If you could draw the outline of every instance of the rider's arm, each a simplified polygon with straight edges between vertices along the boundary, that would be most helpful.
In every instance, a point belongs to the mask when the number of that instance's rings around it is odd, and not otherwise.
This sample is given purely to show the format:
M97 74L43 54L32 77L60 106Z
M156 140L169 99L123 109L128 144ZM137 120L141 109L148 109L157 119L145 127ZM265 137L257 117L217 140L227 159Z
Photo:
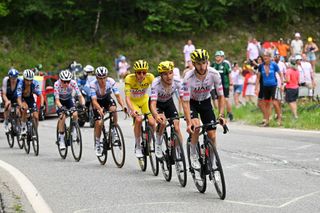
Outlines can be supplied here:
M133 113L134 109L131 102L130 96L131 94L129 93L131 93L130 89L131 91L131 87L130 83L126 82L128 81L128 75L125 79L125 100L128 107L131 113L132 111Z
M115 94L115 96L117 100L117 101L118 102L123 109L125 106L124 102L120 94Z
M224 117L224 111L225 101L225 97L223 95L219 95L221 96L218 96L218 101L219 113L219 117Z
M17 102L20 107L22 107L22 101L21 96L22 98L22 91L23 93L22 88L22 81L20 81L17 87Z
M62 105L59 98L55 98L55 105L59 108L63 107L62 106Z
M5 77L3 80L2 87L2 96L3 100L5 103L9 101L9 100L6 95L7 85L7 81L9 81L9 78Z
M77 84L74 80L71 80L70 84L73 88L76 93L76 94L79 98L80 102L81 105L85 105L85 100L81 93L79 88Z
M155 100L151 100L150 105L150 110L154 118L157 120L158 114L156 104L157 106L157 101Z

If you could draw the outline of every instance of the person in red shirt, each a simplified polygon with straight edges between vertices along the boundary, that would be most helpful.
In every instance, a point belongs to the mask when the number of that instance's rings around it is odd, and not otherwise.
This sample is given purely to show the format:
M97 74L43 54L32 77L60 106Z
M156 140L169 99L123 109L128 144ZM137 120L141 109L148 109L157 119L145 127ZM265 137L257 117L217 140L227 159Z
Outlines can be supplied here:
M296 66L296 62L297 60L301 60L301 56L300 55L296 55L294 59L291 59L290 63L290 67L287 69L285 77L286 77L286 96L285 98L288 103L291 110L295 119L299 118L298 117L297 112L297 103L296 101L298 97L299 89L299 77L300 75L298 70Z

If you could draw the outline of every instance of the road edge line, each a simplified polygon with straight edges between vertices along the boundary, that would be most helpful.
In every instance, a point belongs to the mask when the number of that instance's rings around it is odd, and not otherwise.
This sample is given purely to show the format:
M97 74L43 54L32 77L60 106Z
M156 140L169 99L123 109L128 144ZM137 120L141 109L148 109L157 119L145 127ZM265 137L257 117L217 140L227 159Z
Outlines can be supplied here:
M41 213L45 212L47 213L51 213L53 212L49 206L35 187L29 179L21 172L18 169L11 165L1 160L0 161L0 167L7 171L16 181L19 185L26 196L32 207L36 213Z

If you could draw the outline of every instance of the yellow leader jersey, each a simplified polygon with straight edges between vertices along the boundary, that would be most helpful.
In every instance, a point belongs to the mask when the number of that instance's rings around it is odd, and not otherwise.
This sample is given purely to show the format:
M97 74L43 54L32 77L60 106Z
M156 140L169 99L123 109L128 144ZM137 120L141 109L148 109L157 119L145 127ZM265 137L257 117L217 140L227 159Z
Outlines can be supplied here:
M140 84L137 80L135 74L129 74L125 79L125 95L130 97L130 99L131 101L136 103L140 102L140 103L148 100L149 98L148 93L147 95L147 90L150 86L151 85L153 80L154 80L154 75L150 73L147 73L145 78Z

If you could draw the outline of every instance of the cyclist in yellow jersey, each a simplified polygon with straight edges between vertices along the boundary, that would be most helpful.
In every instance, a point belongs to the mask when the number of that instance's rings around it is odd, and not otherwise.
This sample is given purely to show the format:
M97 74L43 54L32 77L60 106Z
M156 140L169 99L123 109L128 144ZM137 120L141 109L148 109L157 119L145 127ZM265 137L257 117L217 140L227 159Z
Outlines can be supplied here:
M125 79L125 97L127 105L129 109L130 115L135 119L134 126L134 132L136 145L135 152L137 158L143 157L141 147L141 131L142 119L141 114L146 114L150 113L149 108L149 97L147 93L148 88L151 86L154 76L150 73L148 73L149 67L148 63L143 60L139 60L134 63L133 69L134 67L134 74L129 74ZM155 121L152 115L148 116L149 125L155 129Z

